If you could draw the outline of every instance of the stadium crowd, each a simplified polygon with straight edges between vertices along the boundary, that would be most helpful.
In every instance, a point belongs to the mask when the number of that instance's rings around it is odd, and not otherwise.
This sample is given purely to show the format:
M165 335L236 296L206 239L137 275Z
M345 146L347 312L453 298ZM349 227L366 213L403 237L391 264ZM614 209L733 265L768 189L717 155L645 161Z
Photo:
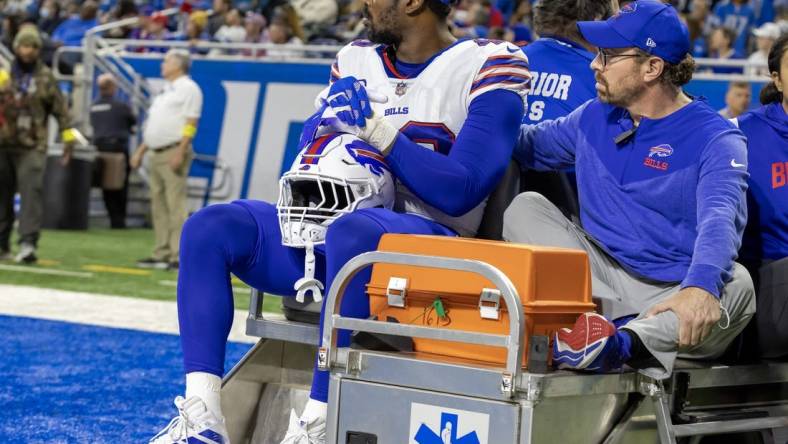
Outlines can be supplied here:
M7 0L2 7L2 33L0 39L8 48L20 26L27 21L37 24L44 37L44 59L50 62L52 50L60 46L78 46L88 30L100 24L135 17L141 18L137 25L113 29L107 37L158 41L167 40L198 42L298 44L343 44L363 35L364 2L360 0L185 0L155 0L151 1L119 0ZM688 27L693 47L693 56L719 59L746 60L765 67L748 68L748 74L765 74L766 55L774 41L788 29L788 0L670 0ZM537 38L532 31L533 7L534 0L461 0L449 17L454 36L506 40L523 46ZM228 50L213 50L210 55L229 54L256 57L274 55L287 56L293 53L261 50L232 51ZM741 67L723 66L712 69L719 73L742 72ZM164 52L164 48L148 46L137 50ZM161 11L176 7L177 13L168 15ZM194 48L193 53L206 54L210 51Z

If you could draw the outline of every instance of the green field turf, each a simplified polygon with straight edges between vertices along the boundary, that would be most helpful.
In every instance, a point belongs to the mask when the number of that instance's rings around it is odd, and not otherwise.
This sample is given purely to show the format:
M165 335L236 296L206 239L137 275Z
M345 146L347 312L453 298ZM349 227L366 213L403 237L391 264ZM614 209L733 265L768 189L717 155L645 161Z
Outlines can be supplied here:
M32 266L26 266L7 261L0 261L0 284L21 285L161 300L176 300L175 284L177 280L177 273L172 271L144 270L135 268L135 262L139 259L149 256L153 245L153 230L131 229L125 230L93 229L88 231L74 231L44 230L39 245L39 264ZM249 298L249 288L237 279L233 278L235 308L248 310ZM35 269L44 271L55 270L93 275L92 277L80 276L67 276L33 273L24 271L1 269L5 267L21 267L26 270ZM280 298L265 297L264 311L280 312Z

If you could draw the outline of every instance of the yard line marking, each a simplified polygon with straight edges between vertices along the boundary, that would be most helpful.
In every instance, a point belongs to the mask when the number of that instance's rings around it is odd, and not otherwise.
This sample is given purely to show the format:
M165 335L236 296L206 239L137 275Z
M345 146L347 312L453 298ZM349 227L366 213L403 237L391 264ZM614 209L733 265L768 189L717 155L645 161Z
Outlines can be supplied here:
M86 265L81 267L84 270L102 273L112 273L128 275L145 276L149 276L152 272L148 270L142 270L134 268L123 267L119 267L103 265Z
M0 264L0 270L40 274L62 276L84 278L93 278L95 274L88 272L81 272L61 270L27 266L20 266Z
M51 267L60 265L61 263L60 261L48 259L43 259L39 258L37 262L37 265L48 267Z

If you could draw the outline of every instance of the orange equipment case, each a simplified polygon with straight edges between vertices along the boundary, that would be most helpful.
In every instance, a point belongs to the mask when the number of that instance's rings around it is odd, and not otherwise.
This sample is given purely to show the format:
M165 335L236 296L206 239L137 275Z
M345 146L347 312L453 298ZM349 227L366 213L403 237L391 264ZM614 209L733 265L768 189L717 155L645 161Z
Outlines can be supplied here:
M499 269L511 280L519 295L525 316L524 360L523 365L527 364L528 340L533 335L547 335L552 339L553 333L562 327L571 327L581 313L596 309L591 300L591 275L585 251L482 240L437 236L386 234L381 239L378 250L382 251L477 260L485 262ZM502 296L498 312L486 302L483 318L480 297L484 289L496 289L489 280L474 273L432 268L377 263L373 265L372 276L367 288L370 299L371 314L382 320L392 317L402 324L426 326L498 334L508 334L508 314ZM503 348L444 341L414 338L415 351L500 364L505 362L506 352ZM404 306L399 307L399 299L389 306L388 292L390 285L404 289Z

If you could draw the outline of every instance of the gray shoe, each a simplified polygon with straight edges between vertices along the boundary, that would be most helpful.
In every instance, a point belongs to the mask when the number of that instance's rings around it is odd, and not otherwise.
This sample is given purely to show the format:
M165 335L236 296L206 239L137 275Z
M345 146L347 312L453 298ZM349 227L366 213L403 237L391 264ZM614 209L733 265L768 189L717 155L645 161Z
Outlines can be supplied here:
M138 260L136 264L138 268L166 270L170 267L168 261L151 257L147 258Z
M14 260L18 263L32 264L37 261L36 251L36 247L30 244L24 243L20 245L20 251L16 256Z

